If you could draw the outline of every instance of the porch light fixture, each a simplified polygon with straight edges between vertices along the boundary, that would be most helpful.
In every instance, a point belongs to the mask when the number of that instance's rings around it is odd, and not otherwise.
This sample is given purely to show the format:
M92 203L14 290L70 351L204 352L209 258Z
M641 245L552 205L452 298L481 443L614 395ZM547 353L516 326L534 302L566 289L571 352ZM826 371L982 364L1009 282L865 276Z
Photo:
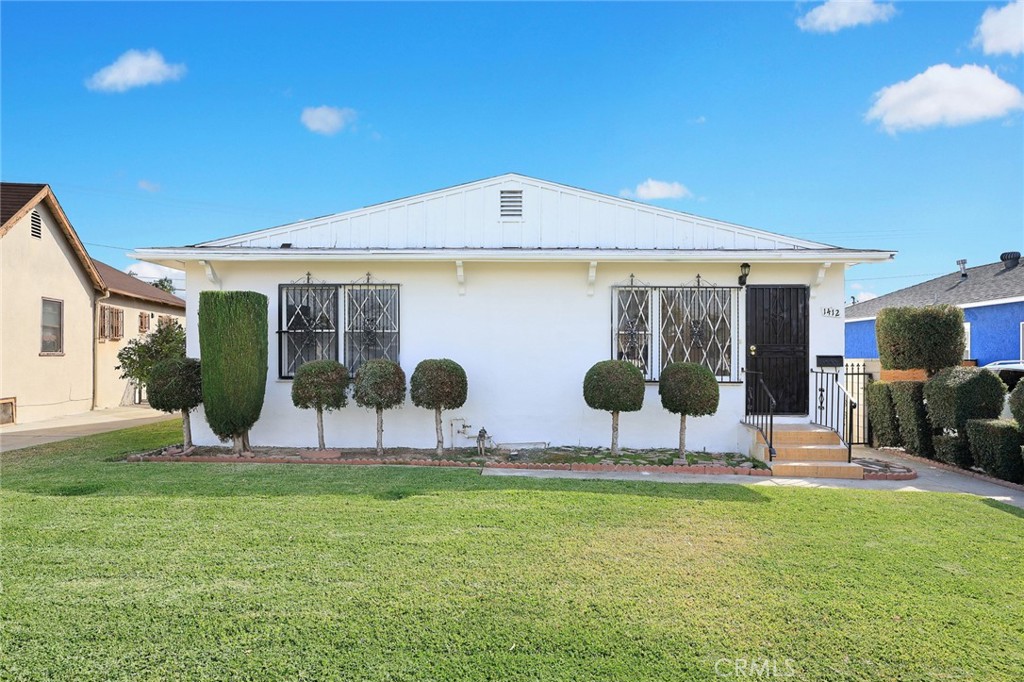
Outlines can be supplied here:
M749 275L751 267L749 263L742 263L740 266L740 275L738 281L739 286L744 287L747 285L747 279Z

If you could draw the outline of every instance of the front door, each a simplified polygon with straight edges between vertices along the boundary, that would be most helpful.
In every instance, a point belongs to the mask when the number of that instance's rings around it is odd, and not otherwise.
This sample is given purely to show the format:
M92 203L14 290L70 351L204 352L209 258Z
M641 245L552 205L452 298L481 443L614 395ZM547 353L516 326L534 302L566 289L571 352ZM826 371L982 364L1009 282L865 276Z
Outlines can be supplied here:
M779 285L765 286L751 285L746 288L747 295L746 318L746 371L759 373L776 400L775 414L804 415L808 414L809 370L809 287L796 285ZM754 377L748 377L750 383Z

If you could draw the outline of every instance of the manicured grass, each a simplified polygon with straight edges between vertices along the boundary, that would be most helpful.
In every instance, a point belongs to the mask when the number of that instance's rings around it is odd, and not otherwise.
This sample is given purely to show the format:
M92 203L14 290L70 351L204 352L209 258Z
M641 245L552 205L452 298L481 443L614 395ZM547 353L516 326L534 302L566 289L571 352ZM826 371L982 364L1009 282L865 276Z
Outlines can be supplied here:
M1004 505L953 495L482 477L478 471L404 467L127 463L111 459L180 439L176 421L4 454L0 498L3 548L0 560L0 679L648 680L711 679L734 670L734 659L773 662L775 671L813 680L1024 680L1024 517Z

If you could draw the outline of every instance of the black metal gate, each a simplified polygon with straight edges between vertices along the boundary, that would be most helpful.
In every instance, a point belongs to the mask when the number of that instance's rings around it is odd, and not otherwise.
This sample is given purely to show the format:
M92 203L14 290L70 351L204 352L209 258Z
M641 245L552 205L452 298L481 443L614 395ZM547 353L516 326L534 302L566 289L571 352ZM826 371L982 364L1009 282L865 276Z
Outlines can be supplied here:
M846 363L844 367L845 385L846 392L858 406L853 412L851 428L851 445L871 445L871 435L867 405L868 393L867 388L873 380L872 374L867 371L863 363Z

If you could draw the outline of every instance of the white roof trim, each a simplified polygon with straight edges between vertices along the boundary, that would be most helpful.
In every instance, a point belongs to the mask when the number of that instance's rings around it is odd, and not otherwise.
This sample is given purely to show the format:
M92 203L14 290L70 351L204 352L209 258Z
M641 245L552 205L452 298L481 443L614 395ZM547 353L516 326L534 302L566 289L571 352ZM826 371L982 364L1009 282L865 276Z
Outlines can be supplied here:
M298 261L407 261L536 262L544 261L551 262L756 262L805 263L838 262L851 263L888 261L892 252L832 249L727 250L547 249L335 249L177 247L173 248L142 248L129 254L132 258L155 263L215 262Z
M299 247L328 248L463 248L468 247L569 248L743 248L751 244L753 249L814 249L835 248L829 245L685 213L517 174L511 173L344 212L199 243L199 247L274 247L289 241ZM497 206L498 190L525 188L523 218L501 219Z

